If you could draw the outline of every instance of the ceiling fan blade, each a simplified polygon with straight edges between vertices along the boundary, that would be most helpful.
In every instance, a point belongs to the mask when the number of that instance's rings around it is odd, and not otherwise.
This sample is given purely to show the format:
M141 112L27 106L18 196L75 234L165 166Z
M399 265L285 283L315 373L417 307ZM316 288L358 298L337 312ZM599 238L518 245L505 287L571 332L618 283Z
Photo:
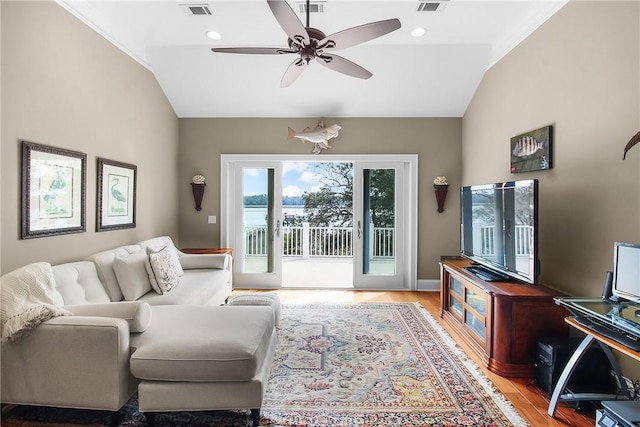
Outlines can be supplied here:
M285 48L247 47L230 47L228 48L212 48L211 51L218 53L225 53L248 54L281 54L296 53L295 51Z
M372 73L360 66L344 58L334 54L323 54L322 56L316 57L317 62L330 69L339 72L343 74L362 79L367 79L371 77Z
M294 11L285 0L266 0L273 14L278 22L290 39L295 41L299 44L303 43L307 46L310 42L309 36L304 26Z
M387 34L400 28L401 24L397 18L369 23L347 29L327 36L322 40L318 42L318 46L322 46L326 43L331 42L322 50L335 50L347 48L355 45L360 44Z
M299 58L292 63L290 65L283 76L281 82L280 87L283 88L290 86L302 73L307 66L307 62Z

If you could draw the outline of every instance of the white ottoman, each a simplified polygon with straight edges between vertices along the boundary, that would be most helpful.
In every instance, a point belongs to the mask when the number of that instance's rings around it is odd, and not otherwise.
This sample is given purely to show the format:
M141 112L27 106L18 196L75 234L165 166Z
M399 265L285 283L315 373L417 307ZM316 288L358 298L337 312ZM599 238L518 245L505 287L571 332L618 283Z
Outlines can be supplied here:
M254 427L259 425L260 410L266 390L275 351L276 340L275 319L269 307L185 306L156 306L152 308L154 318L145 332L131 335L131 347L136 349L130 357L130 372L141 381L138 387L139 409L146 416L148 425L153 425L156 412L250 409Z
M243 293L229 297L227 305L238 306L267 306L272 308L275 316L275 322L276 328L279 324L281 309L280 300L278 294L274 292L267 292L265 293Z

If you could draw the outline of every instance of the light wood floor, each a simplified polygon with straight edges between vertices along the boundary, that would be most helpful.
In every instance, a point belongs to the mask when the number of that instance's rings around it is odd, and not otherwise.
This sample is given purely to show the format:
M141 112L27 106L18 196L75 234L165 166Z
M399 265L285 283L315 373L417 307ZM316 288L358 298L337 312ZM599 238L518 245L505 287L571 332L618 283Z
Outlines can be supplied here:
M550 417L547 413L549 402L549 397L546 393L535 386L532 379L503 378L492 373L482 367L484 372L493 382L497 388L513 405L531 426L573 426L578 427L595 426L594 413L577 412L562 402L558 407L555 417ZM439 319L439 292L403 292L328 290L278 290L282 303L356 302L418 302L432 314L434 318ZM459 345L468 356L481 366L480 360L464 345ZM442 326L456 339L456 333L441 322ZM246 291L234 291L234 293L241 293Z

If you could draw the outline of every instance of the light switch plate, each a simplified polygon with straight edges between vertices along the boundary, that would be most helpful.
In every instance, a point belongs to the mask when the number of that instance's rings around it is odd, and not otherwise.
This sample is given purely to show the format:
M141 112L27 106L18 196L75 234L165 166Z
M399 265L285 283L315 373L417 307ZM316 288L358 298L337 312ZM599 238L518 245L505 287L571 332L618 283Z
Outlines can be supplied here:
M215 224L217 220L216 216L214 215L209 215L208 218L208 223L211 224Z

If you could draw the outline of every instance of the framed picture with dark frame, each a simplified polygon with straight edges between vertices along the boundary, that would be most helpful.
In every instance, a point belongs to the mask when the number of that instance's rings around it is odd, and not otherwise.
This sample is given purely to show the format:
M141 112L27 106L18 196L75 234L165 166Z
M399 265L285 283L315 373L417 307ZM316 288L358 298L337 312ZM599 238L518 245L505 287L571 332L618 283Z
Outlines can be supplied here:
M98 158L97 181L97 220L96 231L104 231L129 228L136 228L136 206L137 166L129 164L102 158Z
M534 130L512 137L510 141L511 161L510 172L515 173L537 171L551 169L552 165L553 126L551 125Z
M21 220L21 238L25 239L82 232L86 232L85 213L86 177L86 154L79 152L20 140L22 146L21 207L22 211Z

